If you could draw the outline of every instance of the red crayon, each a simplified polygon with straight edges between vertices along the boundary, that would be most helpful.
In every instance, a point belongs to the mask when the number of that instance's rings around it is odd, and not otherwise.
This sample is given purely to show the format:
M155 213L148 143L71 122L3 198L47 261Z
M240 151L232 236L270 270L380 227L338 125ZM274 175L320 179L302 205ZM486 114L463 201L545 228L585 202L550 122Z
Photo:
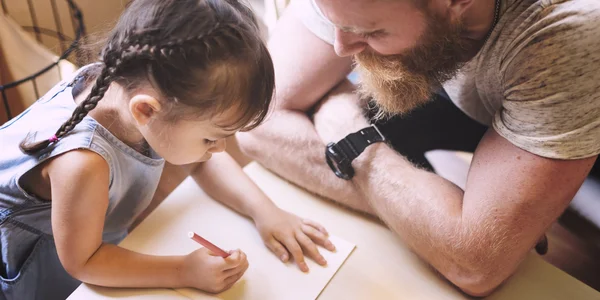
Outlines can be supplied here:
M188 237L200 244L215 254L224 258L226 258L231 255L227 252L223 250L197 234L193 232L188 232Z

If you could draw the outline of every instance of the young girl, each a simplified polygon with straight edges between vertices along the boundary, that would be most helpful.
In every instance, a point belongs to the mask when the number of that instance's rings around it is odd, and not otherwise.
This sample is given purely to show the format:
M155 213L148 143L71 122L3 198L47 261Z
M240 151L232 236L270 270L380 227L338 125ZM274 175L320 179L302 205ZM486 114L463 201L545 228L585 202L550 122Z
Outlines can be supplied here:
M252 12L237 0L134 0L125 11L102 50L101 62L83 68L72 81L59 84L26 111L0 128L0 237L3 266L0 271L1 299L65 299L81 281L97 285L116 287L192 287L211 292L219 292L232 286L244 273L248 266L245 254L237 249L226 260L202 248L183 257L171 257L143 255L115 246L126 236L128 227L148 205L156 188L165 160L175 165L193 164L192 176L212 196L254 220L266 245L284 262L293 257L302 270L307 271L302 251L322 265L326 263L315 247L317 243L333 251L322 226L278 209L244 174L238 165L226 154L217 154L209 161L210 155L225 150L225 136L256 127L266 116L274 89L274 73L270 56L260 38Z

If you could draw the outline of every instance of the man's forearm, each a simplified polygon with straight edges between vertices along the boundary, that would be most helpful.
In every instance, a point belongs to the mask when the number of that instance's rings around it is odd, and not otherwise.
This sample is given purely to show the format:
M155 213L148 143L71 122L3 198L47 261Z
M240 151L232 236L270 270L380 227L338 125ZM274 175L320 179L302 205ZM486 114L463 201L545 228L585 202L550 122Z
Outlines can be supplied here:
M304 113L290 110L277 110L266 123L251 132L238 134L238 140L243 151L264 166L290 181L310 191L350 207L354 209L372 214L373 211L365 199L360 196L351 182L337 178L329 168L325 161L325 145L317 134L311 121Z
M533 239L527 235L544 232L533 227L525 229L518 225L523 214L516 211L517 206L506 212L499 209L493 209L472 211L464 207L465 192L451 182L433 173L418 169L384 143L368 148L355 162L356 175L353 181L362 195L366 197L378 216L393 230L422 258L429 263L449 280L471 295L483 296L489 293L509 276L533 246ZM485 201L484 196L476 201ZM548 222L540 219L540 223Z
M434 174L417 168L385 144L377 144L368 148L354 163L356 174L353 181L362 195L366 197L377 214L384 221L396 232L421 256L438 268L454 260L451 253L456 250L451 247L461 247L456 243L461 240L460 233L460 227L463 191L452 183Z
M488 240L489 235L481 234L486 230L490 231L494 228L485 228L469 230L469 226L462 222L462 207L463 191L452 183L435 174L417 168L386 145L381 144L370 148L355 163L356 175L354 181L360 193L366 197L378 216L411 248L422 258L452 282L471 295L480 296L486 295L505 279L508 274L492 263L501 255L490 251L501 250L495 247L499 241L492 242ZM510 268L512 262L507 258L506 266ZM494 273L491 276L485 268Z

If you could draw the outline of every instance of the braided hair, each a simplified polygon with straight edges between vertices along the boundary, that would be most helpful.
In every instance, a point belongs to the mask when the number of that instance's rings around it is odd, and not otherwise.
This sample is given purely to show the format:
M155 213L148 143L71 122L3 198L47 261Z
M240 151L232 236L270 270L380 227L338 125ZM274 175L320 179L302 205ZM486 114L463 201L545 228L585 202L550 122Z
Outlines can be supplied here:
M271 58L260 36L257 24L252 12L247 6L236 0L134 0L129 5L111 33L100 54L100 68L89 94L74 110L71 117L61 125L52 137L36 142L29 142L29 135L21 143L20 148L24 153L34 154L58 142L76 127L97 105L114 81L129 90L133 90L148 81L172 106L173 116L180 118L192 111L198 112L195 116L220 114L233 107L239 112L236 122L222 126L231 129L249 130L259 125L266 117L274 89L274 73Z

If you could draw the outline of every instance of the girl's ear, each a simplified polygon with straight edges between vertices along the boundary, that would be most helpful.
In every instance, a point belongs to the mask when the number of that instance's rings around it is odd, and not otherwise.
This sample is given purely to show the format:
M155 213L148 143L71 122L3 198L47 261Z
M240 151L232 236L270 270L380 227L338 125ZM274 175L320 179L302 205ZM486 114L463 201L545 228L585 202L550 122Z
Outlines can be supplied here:
M143 126L147 125L150 121L158 115L162 108L161 103L157 99L152 96L145 94L138 94L129 100L129 109L132 116L136 122L139 126Z

